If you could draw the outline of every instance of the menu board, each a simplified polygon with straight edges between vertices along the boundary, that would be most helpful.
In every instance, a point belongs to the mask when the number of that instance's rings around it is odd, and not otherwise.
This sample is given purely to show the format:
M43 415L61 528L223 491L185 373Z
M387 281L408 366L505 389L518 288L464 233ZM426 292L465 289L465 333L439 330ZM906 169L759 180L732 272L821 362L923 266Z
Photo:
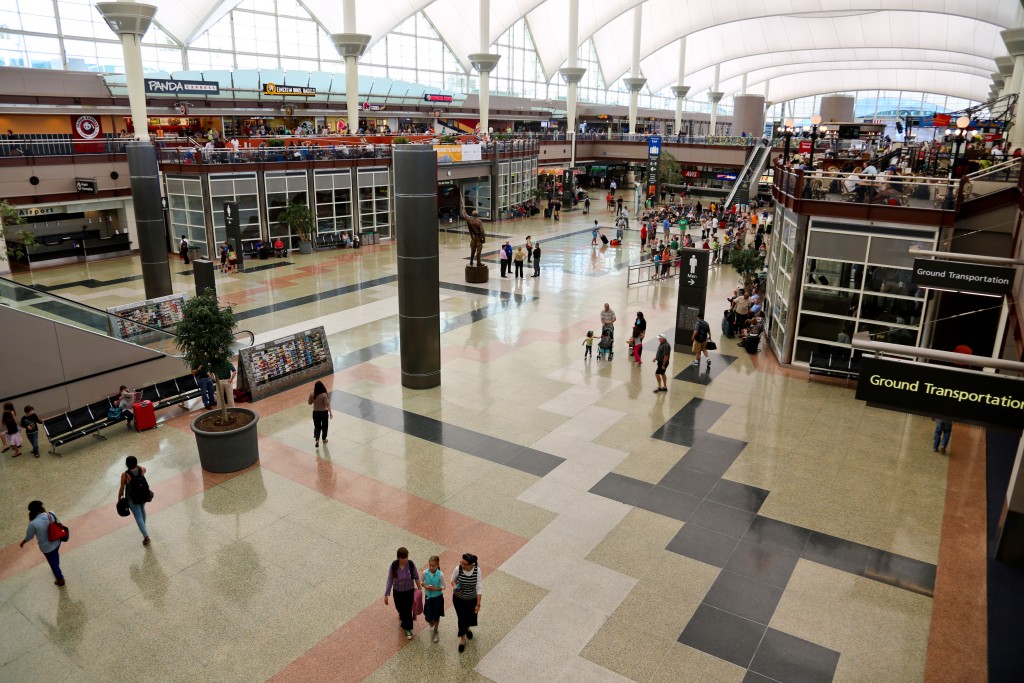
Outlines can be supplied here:
M171 332L183 318L183 311L187 296L183 294L173 294L166 296L115 307L108 308L108 327L111 334L117 338L138 344L144 344L164 338L157 330L164 330Z
M240 350L237 388L249 391L253 401L333 373L333 361L323 326Z

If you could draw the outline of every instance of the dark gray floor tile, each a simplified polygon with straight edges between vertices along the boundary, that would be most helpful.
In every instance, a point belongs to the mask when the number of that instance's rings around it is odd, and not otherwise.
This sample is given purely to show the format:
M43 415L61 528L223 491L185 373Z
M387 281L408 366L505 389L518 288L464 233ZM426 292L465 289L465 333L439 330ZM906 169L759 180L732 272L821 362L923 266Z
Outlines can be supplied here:
M732 555L738 542L735 538L713 532L694 525L686 524L676 535L665 548L670 551L720 568L724 566Z
M505 462L504 465L530 474L543 477L564 462L564 458L530 448L526 448Z
M679 520L684 522L701 502L700 498L661 486L654 486L640 501L637 506L643 509Z
M690 447L698 440L700 434L693 429L667 423L651 434L651 438L673 443L678 445Z
M748 670L741 683L779 683L772 679L752 671Z
M694 445L694 449L706 452L730 457L734 459L742 452L747 445L747 442L732 438L709 433L704 433Z
M483 444L488 435L457 426L446 424L442 424L442 432L430 440L434 443L469 454L475 454L474 449Z
M769 494L767 490L723 479L717 482L713 490L706 495L709 500L752 512L757 512Z
M775 680L796 683L828 683L833 680L840 653L768 627L749 668L754 671Z
M803 548L801 556L805 559L853 574L863 576L873 551L870 547L818 532L812 532Z
M402 420L402 430L405 434L426 440L432 440L440 435L442 432L443 423L435 419L416 414L403 411Z
M785 589L728 571L722 571L705 597L703 602L719 609L765 625L769 623Z
M753 521L743 539L760 544L768 544L776 546L786 551L799 555L810 535L810 530L805 528L758 515Z
M482 441L473 447L472 455L497 463L503 464L525 450L524 446L492 437L488 436Z
M799 558L798 555L785 552L772 545L761 545L745 540L740 542L724 567L728 570L752 578L764 581L780 588L785 588Z
M650 483L615 473L609 473L590 489L590 493L603 496L636 507L653 487Z
M865 577L928 596L933 596L936 573L936 566L928 563L882 550L873 549L865 570Z
M691 428L698 432L705 432L719 420L729 409L730 405L716 401L695 397L685 405L669 420L668 424Z
M688 522L710 530L741 539L755 517L754 513L713 502L705 499L690 516Z
M735 356L721 354L713 350L710 354L712 364L710 372L707 370L706 359L702 356L699 368L691 366L692 358L686 354L682 357L690 359L673 379L699 384L707 384L727 369L736 360ZM677 369L681 366L676 365Z
M753 622L717 609L705 604L701 604L679 637L678 642L747 669L756 652L766 629L764 625Z
M699 471L720 479L731 466L735 460L735 456L731 456L701 451L694 447L679 461L680 465L689 469Z
M703 499L720 480L718 476L690 469L678 463L660 480L659 485L689 494Z

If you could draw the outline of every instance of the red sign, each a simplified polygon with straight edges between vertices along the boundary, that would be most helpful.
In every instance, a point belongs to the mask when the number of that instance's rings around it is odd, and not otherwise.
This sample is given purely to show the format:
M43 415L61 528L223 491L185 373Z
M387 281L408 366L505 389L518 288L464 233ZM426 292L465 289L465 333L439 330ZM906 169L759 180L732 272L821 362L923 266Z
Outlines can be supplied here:
M798 151L800 153L810 153L812 148L810 140L802 140L799 142Z
M950 126L951 122L951 116L948 114L936 114L934 118L934 127L946 127Z
M451 103L453 100L453 96L449 95L437 94L424 94L424 101L429 102Z
M700 172L696 170L688 170L684 169L680 171L681 176L685 178L700 178Z
M100 120L96 117L89 115L70 115L74 147L77 152L88 153L104 151L102 142L103 136Z

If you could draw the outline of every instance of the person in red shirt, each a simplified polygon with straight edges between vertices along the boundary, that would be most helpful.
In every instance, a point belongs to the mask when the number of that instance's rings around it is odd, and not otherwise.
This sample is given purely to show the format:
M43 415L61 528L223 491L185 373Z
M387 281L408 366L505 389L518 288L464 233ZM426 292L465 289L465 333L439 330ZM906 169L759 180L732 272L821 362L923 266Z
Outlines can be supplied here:
M647 227L645 222L641 227L640 231L641 245L641 250L643 250L646 244L647 238Z
M273 244L275 251L275 255L278 257L282 257L286 256L286 250L283 241L278 237Z

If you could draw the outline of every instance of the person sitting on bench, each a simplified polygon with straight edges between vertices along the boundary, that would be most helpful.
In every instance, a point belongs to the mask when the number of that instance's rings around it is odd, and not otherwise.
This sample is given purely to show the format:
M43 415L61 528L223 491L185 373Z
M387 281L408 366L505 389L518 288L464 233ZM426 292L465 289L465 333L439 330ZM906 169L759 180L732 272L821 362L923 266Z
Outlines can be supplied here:
M275 252L275 256L280 258L286 256L287 251L283 242L279 237L274 241L273 245Z

